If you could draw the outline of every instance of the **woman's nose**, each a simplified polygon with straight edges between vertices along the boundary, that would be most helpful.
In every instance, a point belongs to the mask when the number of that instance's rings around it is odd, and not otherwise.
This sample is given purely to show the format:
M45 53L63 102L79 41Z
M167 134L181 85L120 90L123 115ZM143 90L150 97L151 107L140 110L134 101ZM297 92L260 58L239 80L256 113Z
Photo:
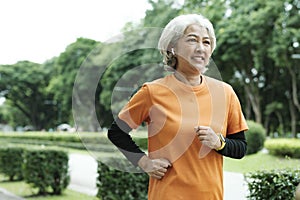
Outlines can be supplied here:
M196 51L204 51L204 45L200 42L198 42L196 46Z

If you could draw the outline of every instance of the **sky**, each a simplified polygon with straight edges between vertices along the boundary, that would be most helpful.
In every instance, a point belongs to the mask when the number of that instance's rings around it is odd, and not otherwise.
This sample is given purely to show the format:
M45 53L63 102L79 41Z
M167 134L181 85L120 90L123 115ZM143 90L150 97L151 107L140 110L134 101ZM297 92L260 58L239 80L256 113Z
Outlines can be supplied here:
M121 30L127 22L138 22L145 17L145 11L151 7L146 0L4 0L0 2L0 64L14 64L19 61L24 60L40 63L59 55L70 44L76 41L77 38L82 37L93 39L97 41L104 42L121 33Z

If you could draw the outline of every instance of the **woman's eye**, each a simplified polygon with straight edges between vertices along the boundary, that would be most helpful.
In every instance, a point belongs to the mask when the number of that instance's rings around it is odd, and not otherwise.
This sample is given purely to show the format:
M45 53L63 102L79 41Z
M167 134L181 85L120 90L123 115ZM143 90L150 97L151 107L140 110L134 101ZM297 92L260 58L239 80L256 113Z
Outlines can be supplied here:
M203 42L204 44L209 45L210 45L210 41L207 40Z
M189 40L188 38L188 42L196 42L198 41L194 38L190 38Z

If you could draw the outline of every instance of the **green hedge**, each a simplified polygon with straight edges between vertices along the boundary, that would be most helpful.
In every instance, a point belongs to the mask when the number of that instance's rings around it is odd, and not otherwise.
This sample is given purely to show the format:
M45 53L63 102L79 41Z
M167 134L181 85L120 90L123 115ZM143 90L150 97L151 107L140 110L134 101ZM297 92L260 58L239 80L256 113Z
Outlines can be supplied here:
M147 200L148 178L147 174L142 172L138 173L128 172L130 171L137 170L129 166L131 165L128 161L121 158L110 158L110 160L105 162L98 162L98 174L99 174L97 182L98 190L97 197L103 200ZM120 171L121 168L124 171Z
M18 179L23 178L24 181L28 183L34 188L38 188L38 195L53 194L57 195L61 194L64 189L68 186L70 179L68 171L69 166L68 165L69 158L67 153L62 151L55 150L49 149L32 149L24 148L8 147L0 148L0 172L9 177L9 181L14 180L15 176Z
M110 141L107 139L106 134L101 132L97 133L83 133L85 132L79 133L65 133L53 132L55 133L47 132L33 132L19 133L13 132L11 133L0 133L0 137L1 139L20 140L43 141L62 142L71 142L80 143L85 142L83 143L104 144L110 144Z
M281 138L279 139L268 139L265 143L265 147L269 152L271 154L277 156L285 157L287 156L293 158L300 158L300 139L290 138Z
M11 181L16 180L20 180L24 177L22 175L22 171L23 155L24 149L22 148L14 147L16 148L11 148L5 147L7 148L0 148L0 173L5 174L3 175L8 176L10 182Z
M261 150L264 146L264 144L266 137L266 132L262 125L258 123L251 121L247 121L247 122L249 129L245 134L246 139L247 143L247 151L246 153L247 155L256 153Z
M250 193L248 197L249 199L262 200L291 200L295 199L295 193L297 185L300 183L300 170L298 169L295 170L291 169L287 169L283 170L261 171L245 174L246 181L248 185L248 188Z
M64 189L68 186L70 179L68 172L68 157L67 153L61 151L53 150L28 150L24 152L23 174L25 182L29 183L33 188L38 188L38 195L44 195L49 193L58 195L61 194Z
M75 133L59 133L37 132L27 132L25 133L0 133L0 144L6 145L7 144L19 144L34 145L55 146L76 149L85 150L87 149L92 151L105 152L115 152L115 148L107 138L106 134L102 133L79 133L81 134Z
M141 138L135 137L137 138L133 137L133 139L139 147L145 150L149 149L148 148L148 138Z

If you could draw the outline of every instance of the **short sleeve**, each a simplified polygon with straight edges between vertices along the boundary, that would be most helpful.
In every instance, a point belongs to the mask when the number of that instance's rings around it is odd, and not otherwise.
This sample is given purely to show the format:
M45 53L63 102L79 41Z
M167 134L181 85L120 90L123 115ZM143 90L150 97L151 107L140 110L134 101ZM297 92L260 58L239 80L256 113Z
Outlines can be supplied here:
M247 123L243 114L241 106L238 98L236 94L232 88L231 88L229 100L230 101L229 108L228 116L227 131L227 135L237 133L241 131L245 131L249 129L248 128Z
M118 116L121 119L129 125L132 129L136 129L140 124L148 118L150 105L151 105L151 100L149 92L149 88L147 84L144 84L133 96L120 112Z

